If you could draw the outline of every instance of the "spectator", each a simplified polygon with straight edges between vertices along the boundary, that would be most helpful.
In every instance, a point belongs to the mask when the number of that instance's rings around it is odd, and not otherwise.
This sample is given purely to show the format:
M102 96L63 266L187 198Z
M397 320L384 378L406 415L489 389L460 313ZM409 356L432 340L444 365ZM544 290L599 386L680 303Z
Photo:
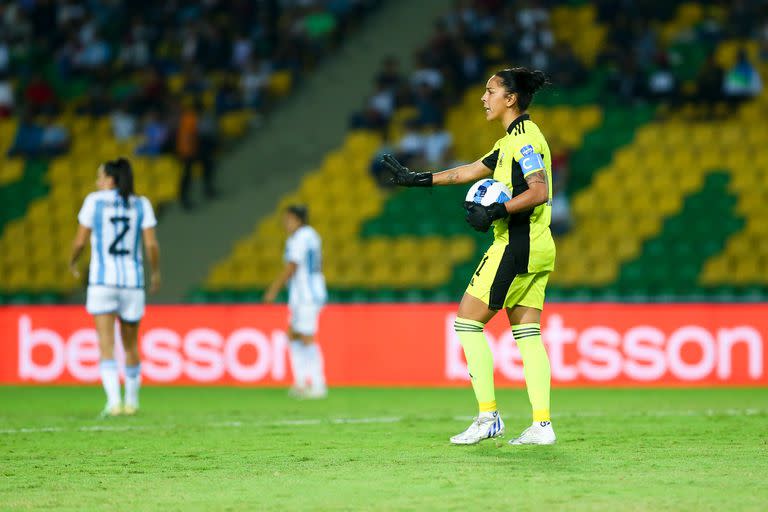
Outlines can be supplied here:
M149 65L151 57L151 52L148 42L143 36L143 29L139 26L135 25L129 34L127 34L123 40L117 60L119 66L127 70L134 70L144 68Z
M402 83L403 79L400 69L400 64L396 57L388 56L383 60L381 68L376 77L376 83L381 85L391 90L396 91L399 89Z
M432 90L438 90L442 87L444 80L443 74L430 62L425 53L421 52L416 54L415 61L416 66L411 76L411 84L414 89L418 89L422 86L425 85Z
M418 113L418 118L419 122L425 125L430 124L441 124L443 120L443 114L440 102L438 98L438 94L425 82L416 89L413 104Z
M85 115L93 117L101 117L108 114L112 109L112 103L105 92L102 87L98 85L91 87L81 104L77 107L76 112L81 115Z
M374 93L367 99L363 110L354 114L351 119L350 123L351 129L360 128L376 130L384 128L389 121L393 113L395 105L395 96L393 91L385 86L385 82L378 82Z
M51 117L43 128L42 139L42 154L46 156L54 156L59 155L67 151L69 147L70 141L69 133L63 126L56 124L54 119Z
M562 87L572 87L584 82L587 73L584 67L573 52L572 48L568 44L561 42L554 47L549 66L551 71L550 75L553 82Z
M167 124L160 116L156 110L150 110L146 116L143 132L143 141L136 150L136 155L149 156L157 156L163 152L169 136L169 129Z
M553 174L552 178L553 186L553 194L554 198L552 210L551 229L554 235L561 235L569 231L572 226L572 218L569 198L567 192L568 179L570 174L570 153L565 147L560 137L556 132L549 136L552 155L551 165Z
M640 62L650 62L660 51L658 44L658 35L656 30L649 24L647 20L635 20L633 24L633 30L635 34L635 40L633 46L633 52Z
M10 68L10 49L6 40L0 35L0 76L5 76L9 72Z
M136 134L137 124L136 117L128 111L125 101L123 102L113 111L110 117L113 134L116 140L121 141L129 140Z
M697 100L705 105L711 105L723 98L723 93L724 71L717 63L714 53L710 53L697 76L696 83L696 88Z
M60 27L65 27L74 25L86 17L87 12L84 5L77 0L64 0L58 9L57 18L57 22Z
M422 132L422 123L416 118L411 118L405 124L405 130L403 135L398 143L397 150L398 158L412 166L417 167L424 163L426 148L426 138Z
M215 105L217 114L221 115L228 112L242 108L243 104L243 95L238 87L238 83L232 78L228 76L225 76L220 83L215 96Z
M647 85L648 94L651 99L667 101L674 104L678 98L679 90L679 85L677 79L671 69L668 58L664 55L659 57L656 68L649 73Z
M542 7L541 2L529 0L525 0L517 9L517 21L520 28L526 32L531 32L536 30L543 23L548 25L549 21L549 13L546 9Z
M8 77L5 73L0 73L0 118L8 117L13 113L14 107L14 96L13 85Z
M554 45L554 37L547 20L541 20L534 29L526 31L519 39L519 52L525 62L526 62L534 68L548 70L550 66L549 61L549 53Z
M36 73L33 77L25 89L24 96L27 105L31 110L31 114L52 113L56 113L58 109L57 104L57 99L54 90L48 81L44 78L42 74Z
M219 129L215 112L211 109L204 109L199 102L196 107L199 116L198 123L198 157L203 169L203 183L205 196L209 199L214 199L218 194L214 185L215 163L215 156L219 140Z
M425 141L424 150L425 163L431 168L444 168L449 161L450 151L452 144L452 136L441 124L437 123L426 124L424 136Z
M137 100L137 105L140 112L145 112L149 110L161 110L165 108L168 95L168 89L165 79L156 67L152 67L143 71L140 80L140 89Z
M235 69L240 70L244 69L246 65L252 62L253 45L252 42L245 32L241 32L233 42L232 53L232 65Z
M609 92L616 95L623 100L631 100L642 96L645 91L638 68L637 63L633 56L629 55L624 59L619 62L619 68L611 70L606 81L606 85Z
M762 82L759 74L752 63L749 60L746 50L742 49L739 53L735 65L725 74L724 91L727 97L736 101L750 98L759 94L762 90Z
M47 157L56 156L63 153L68 149L70 141L68 132L61 126L53 124L44 125L33 121L29 113L25 113L21 118L13 144L8 153L10 157L16 156L33 157L43 156Z
M758 5L762 2L756 2L749 0L730 0L728 8L729 19L726 25L729 29L731 37L738 38L750 35L754 26L754 21L759 16Z
M209 84L201 68L195 65L190 65L185 68L183 75L183 81L182 92L187 94L198 95L209 89Z
M378 83L375 91L368 101L368 108L374 112L377 117L381 118L384 122L388 122L394 112L395 102L395 93L383 83Z
M569 197L564 193L559 193L554 196L552 207L550 228L554 236L558 236L566 234L572 227L573 223Z
M264 108L266 97L266 91L272 72L271 66L269 62L261 59L257 61L250 59L244 66L243 72L240 79L240 87L243 97L243 104L247 107L260 110Z
M460 45L460 69L459 76L462 88L465 88L483 78L484 70L484 64L481 55L470 45L465 43Z
M217 195L213 184L214 162L214 154L217 142L217 126L212 111L204 112L201 102L196 101L194 105L184 107L179 120L176 143L176 153L183 167L183 171L180 188L182 207L188 210L194 207L190 194L193 165L198 162L202 165L204 192L205 196L209 199L213 199Z
M8 153L8 157L21 156L36 156L40 154L42 150L43 127L33 122L30 112L25 112L22 116L19 122L14 140Z
M327 11L322 5L318 4L311 9L309 14L304 17L303 22L304 30L310 43L319 49L323 49L330 41L337 26L337 21L331 12Z
M180 117L176 137L176 154L182 166L183 170L180 188L181 200L182 206L186 209L191 209L193 205L190 198L190 190L192 174L192 167L198 156L199 144L198 121L198 114L195 108L191 108L191 106L185 106Z

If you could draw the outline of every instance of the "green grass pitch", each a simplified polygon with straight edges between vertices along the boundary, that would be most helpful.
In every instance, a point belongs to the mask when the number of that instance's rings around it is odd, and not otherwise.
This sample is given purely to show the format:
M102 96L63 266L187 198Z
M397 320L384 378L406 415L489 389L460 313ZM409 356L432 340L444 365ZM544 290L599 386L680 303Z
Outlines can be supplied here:
M0 510L440 510L654 510L765 510L768 505L768 389L620 390L553 390L554 425L560 441L552 447L511 447L505 442L529 423L527 397L522 389L501 390L498 399L507 427L506 438L468 447L449 446L448 437L466 427L475 405L471 389L333 389L328 400L300 402L288 399L284 390L235 388L144 388L140 415L131 418L95 419L103 398L99 387L0 387Z

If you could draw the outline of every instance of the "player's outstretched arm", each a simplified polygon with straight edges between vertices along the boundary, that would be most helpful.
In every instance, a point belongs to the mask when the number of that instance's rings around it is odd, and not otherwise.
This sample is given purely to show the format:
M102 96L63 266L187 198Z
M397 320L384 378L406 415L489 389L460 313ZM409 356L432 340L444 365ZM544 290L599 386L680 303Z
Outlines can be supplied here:
M437 173L425 172L414 172L404 166L393 156L389 154L385 154L381 161L384 166L388 168L391 173L391 182L396 185L408 187L429 187L435 185L448 185L469 183L490 175L492 171L485 166L480 160L472 163L460 166Z
M474 162L433 174L433 181L434 185L447 185L471 183L483 178L491 176L492 170L487 167L483 164L482 159Z

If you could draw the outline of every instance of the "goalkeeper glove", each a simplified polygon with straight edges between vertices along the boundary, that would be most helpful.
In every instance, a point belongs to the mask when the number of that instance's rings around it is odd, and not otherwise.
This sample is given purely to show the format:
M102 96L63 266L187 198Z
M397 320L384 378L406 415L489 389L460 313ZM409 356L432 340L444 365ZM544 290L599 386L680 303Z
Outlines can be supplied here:
M472 202L465 202L466 216L466 221L476 230L480 232L487 232L494 221L500 219L507 217L508 213L503 203L494 203L489 206L485 206Z
M393 184L406 187L431 187L433 183L432 173L426 172L415 173L405 167L393 156L389 154L384 154L381 160L382 164L389 169L392 175L390 180Z

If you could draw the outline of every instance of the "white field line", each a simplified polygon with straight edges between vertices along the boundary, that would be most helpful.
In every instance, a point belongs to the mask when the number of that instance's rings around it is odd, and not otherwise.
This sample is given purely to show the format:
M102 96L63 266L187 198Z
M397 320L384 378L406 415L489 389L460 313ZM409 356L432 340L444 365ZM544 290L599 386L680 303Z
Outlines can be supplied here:
M603 417L626 418L659 417L684 417L749 416L764 414L768 413L768 409L747 408L743 409L729 408L727 409L677 410L641 411L630 413L622 413L616 414L606 411L596 411L568 412L553 414L553 419L582 418L599 418ZM453 420L472 420L473 416L454 416ZM505 417L519 417L522 415L502 415Z
M207 428L256 428L294 426L314 426L326 424L341 425L380 424L396 424L408 419L420 421L446 420L446 417L393 417L331 418L315 418L284 420L265 422L223 421L206 423ZM743 409L728 408L724 409L640 411L633 413L624 413L616 414L606 411L567 412L553 415L555 420L573 418L599 418L603 417L622 418L663 417L681 417L750 416L768 414L768 409L747 408ZM0 429L0 435L71 432L113 432L167 430L177 428L177 424L151 425L112 425L104 424L74 427L25 427ZM473 416L455 416L450 419L456 421L471 421ZM504 415L509 418L527 418L528 414ZM109 419L108 421L119 421L119 419Z

